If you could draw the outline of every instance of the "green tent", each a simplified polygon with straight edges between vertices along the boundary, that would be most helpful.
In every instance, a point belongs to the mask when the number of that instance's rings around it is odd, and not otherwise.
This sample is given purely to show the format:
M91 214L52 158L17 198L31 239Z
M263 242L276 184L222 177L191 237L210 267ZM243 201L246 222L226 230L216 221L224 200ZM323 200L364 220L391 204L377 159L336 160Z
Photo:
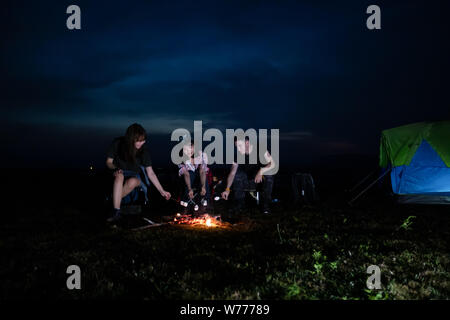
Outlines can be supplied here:
M440 122L421 122L389 129L382 132L380 147L380 167L391 169L391 176L392 188L395 194L399 195L401 202L418 203L450 203L450 121L442 121Z

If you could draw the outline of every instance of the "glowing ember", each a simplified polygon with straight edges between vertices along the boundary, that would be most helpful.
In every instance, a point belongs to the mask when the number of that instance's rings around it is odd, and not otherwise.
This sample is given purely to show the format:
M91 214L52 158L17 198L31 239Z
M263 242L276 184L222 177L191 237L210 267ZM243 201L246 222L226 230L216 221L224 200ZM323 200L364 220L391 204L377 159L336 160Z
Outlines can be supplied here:
M198 225L202 225L208 227L216 227L221 226L220 217L218 216L214 216L214 217L207 214L202 215L194 217L190 215L182 215L178 213L177 213L175 218L173 219L172 224L179 224Z

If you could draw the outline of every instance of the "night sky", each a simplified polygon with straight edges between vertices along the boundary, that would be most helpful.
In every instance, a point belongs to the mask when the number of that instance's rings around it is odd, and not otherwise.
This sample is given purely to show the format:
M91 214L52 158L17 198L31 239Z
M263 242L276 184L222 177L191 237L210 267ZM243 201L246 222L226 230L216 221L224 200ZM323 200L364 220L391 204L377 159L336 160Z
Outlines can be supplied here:
M380 130L414 122L450 119L449 88L449 8L448 1L243 1L97 1L17 1L1 5L2 52L1 105L1 166L34 168L51 167L104 167L105 151L113 138L122 135L132 122L142 123L148 133L148 143L156 166L169 164L171 146L170 133L181 127L193 130L193 120L203 120L204 128L279 128L281 136L280 164L299 164L333 155L358 154L377 155ZM372 4L380 5L382 30L366 29L366 8ZM81 7L81 30L68 30L66 8L73 3Z

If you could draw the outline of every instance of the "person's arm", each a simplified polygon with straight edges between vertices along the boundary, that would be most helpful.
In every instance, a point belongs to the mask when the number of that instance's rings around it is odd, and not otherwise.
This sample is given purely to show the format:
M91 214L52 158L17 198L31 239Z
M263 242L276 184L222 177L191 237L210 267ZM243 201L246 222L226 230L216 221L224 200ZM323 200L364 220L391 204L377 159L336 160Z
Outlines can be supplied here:
M113 176L116 177L117 177L117 175L122 173L122 170L115 165L114 166L114 162L113 164L114 159L110 157L107 157L106 164L106 165L109 169L113 170Z
M189 191L191 191L191 186L190 175L188 170L185 170L183 174L183 175L185 182L186 185Z
M109 157L107 157L106 164L107 167L112 170L119 169L114 165L113 161L114 163L114 159Z
M200 167L199 171L200 175L201 187L204 188L205 188L206 178L206 170L202 167Z
M226 188L224 192L222 192L222 198L226 200L228 200L228 196L231 190L231 186L234 180L234 178L238 168L238 164L237 163L233 163L232 167L229 174L227 178L227 184Z
M256 183L260 183L262 180L262 176L267 172L275 167L275 163L273 159L268 151L266 151L266 153L264 155L265 158L267 162L268 162L266 166L260 168L260 169L256 175L255 177L255 181Z
M226 189L230 189L232 184L234 180L234 178L238 168L238 164L234 163L233 164L227 179L227 185Z
M114 159L118 158L117 157L118 139L114 139L112 143L109 146L106 152L106 165L109 169L114 170L114 172L118 171L120 168L117 167L114 163Z
M201 191L200 193L203 197L206 193L206 173L208 169L207 167L208 159L206 154L202 152L200 155L201 157L201 163L199 166L199 171L201 186Z
M186 185L188 189L188 194L190 199L193 199L194 197L193 191L191 187L191 181L189 170L185 169L183 173L183 175Z
M145 168L149 179L160 193L166 200L170 199L171 195L170 193L165 191L161 185L158 179L151 166L149 166Z
M201 193L200 191L201 196L204 196L206 193L206 170L202 167L204 166L200 166L199 168L199 172L201 184Z

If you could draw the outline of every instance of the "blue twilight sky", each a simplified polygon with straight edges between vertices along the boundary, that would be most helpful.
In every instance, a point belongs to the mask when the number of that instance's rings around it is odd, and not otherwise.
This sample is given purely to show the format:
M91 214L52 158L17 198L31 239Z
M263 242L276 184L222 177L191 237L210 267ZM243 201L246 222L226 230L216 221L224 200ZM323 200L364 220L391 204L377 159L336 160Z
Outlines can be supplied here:
M358 154L377 154L380 130L412 122L449 119L450 113L448 90L449 53L448 44L449 35L448 6L445 1L230 1L98 1L15 1L2 5L1 21L2 35L1 136L3 167L82 167L92 164L102 167L105 150L113 138L122 134L132 122L141 123L149 133L149 143L155 163L162 166L170 159L170 133L177 128L193 129L193 120L202 120L205 128L279 128L281 135L280 162L288 164L311 162L329 155ZM372 4L380 5L382 30L369 31L366 27L366 8ZM66 8L73 3L81 7L81 30L68 30Z

